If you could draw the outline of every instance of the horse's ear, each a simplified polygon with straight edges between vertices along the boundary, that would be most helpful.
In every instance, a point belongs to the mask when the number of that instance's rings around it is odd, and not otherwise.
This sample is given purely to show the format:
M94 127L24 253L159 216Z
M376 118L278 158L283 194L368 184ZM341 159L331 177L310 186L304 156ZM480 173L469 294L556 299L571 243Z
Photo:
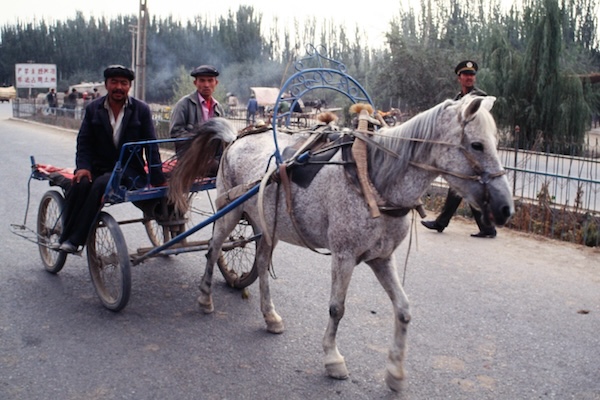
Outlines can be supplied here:
M487 96L485 97L484 97L482 102L482 106L489 111L491 111L492 108L495 101L496 101L496 97L492 96Z
M484 97L478 96L473 98L473 100L469 102L466 108L463 113L464 120L468 120L478 111L481 106L490 112L497 97L491 96L486 96Z

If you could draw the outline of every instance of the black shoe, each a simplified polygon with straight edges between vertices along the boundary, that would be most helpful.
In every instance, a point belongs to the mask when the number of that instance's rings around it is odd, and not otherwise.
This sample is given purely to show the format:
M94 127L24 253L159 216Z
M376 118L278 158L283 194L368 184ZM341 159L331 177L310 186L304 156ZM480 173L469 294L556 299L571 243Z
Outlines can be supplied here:
M471 237L482 238L495 238L496 236L496 232L494 231L490 232L486 232L480 231L480 232L473 234L471 234Z
M436 230L441 233L441 232L446 228L440 225L434 220L435 221L421 221L421 224L427 228L432 230Z
M72 243L68 240L59 245L59 250L62 251L62 252L72 254L77 252L78 248L78 246Z

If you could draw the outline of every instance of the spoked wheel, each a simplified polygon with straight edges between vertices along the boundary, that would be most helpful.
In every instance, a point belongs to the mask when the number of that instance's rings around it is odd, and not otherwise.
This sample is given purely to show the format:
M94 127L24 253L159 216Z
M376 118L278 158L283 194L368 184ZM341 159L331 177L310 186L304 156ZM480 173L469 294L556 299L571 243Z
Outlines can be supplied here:
M151 243L156 247L160 246L187 230L190 220L190 211L185 216L178 213L171 209L165 203L160 205L162 212L162 219L160 223L156 219L157 217L144 213L144 227Z
M54 249L58 245L63 226L63 218L62 213L64 206L64 198L58 191L50 190L44 194L40 203L38 211L37 223L38 245L40 255L46 271L56 275L63 267L66 260L67 254Z
M111 311L119 311L127 305L131 290L131 275L129 255L124 237L118 224L112 216L105 212L101 212L95 227L89 236L87 244L87 253L89 270L96 292L104 306Z
M236 228L231 232L229 237L223 245L222 252L217 263L227 283L233 288L242 289L250 285L257 279L258 275L256 264L256 253L258 237L256 237L260 232L258 226L244 213Z
M161 225L154 219L148 219L144 221L144 226L147 234L151 243L156 247L160 246L171 239L170 230L167 226Z
M167 223L161 224L154 219L150 219L143 222L147 234L152 244L156 247L160 246L169 241L178 235L184 232L187 228L187 224L177 222L173 224Z

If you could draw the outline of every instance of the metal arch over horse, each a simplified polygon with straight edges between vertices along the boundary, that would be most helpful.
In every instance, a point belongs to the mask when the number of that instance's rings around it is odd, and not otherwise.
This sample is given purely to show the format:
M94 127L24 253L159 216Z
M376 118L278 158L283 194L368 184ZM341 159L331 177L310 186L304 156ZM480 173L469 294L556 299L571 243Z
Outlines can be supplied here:
M329 305L329 320L323 340L324 362L327 373L335 379L348 378L348 369L336 343L337 330L345 311L345 298L354 268L361 262L368 264L391 299L394 311L394 335L388 357L385 381L392 390L399 390L403 379L407 329L411 318L408 301L395 267L394 252L409 232L408 216L391 216L384 213L379 218L372 218L363 198L347 179L342 166L333 163L324 166L306 189L291 183L291 206L296 222L292 221L287 209L283 186L273 183L266 186L263 193L265 222L273 241L270 246L263 236L257 244L256 260L260 282L260 306L269 332L282 333L285 326L272 301L269 285L269 270L273 248L279 240L301 246L307 242L315 248L330 249L332 277ZM481 209L486 217L498 225L505 224L514 211L511 192L496 150L496 125L489 111L496 98L468 96L458 101L448 100L396 127L381 130L371 138L379 145L369 147L370 179L386 203L408 208L417 206L422 195L436 177L440 175L471 204ZM236 187L261 180L275 150L272 131L237 138L224 152L217 178L217 190L221 196ZM204 275L200 284L199 305L204 312L210 313L214 310L211 290L213 270L223 243L244 212L256 221L259 215L259 203L255 196L215 222ZM298 139L292 135L277 132L277 141L282 147L293 145ZM200 155L189 151L183 156L199 159ZM331 162L341 162L339 151ZM271 165L268 174L278 169Z

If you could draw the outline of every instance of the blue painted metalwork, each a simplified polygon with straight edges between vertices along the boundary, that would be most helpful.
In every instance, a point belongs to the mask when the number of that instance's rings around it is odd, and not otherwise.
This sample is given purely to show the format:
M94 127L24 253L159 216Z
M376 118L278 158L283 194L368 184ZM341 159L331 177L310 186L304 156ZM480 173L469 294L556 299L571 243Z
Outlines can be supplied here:
M276 136L278 122L283 121L288 127L292 111L299 99L309 92L316 89L330 89L338 92L346 96L354 103L362 102L371 104L375 110L374 105L370 97L362 86L348 74L346 66L342 63L326 56L326 48L322 46L307 45L307 55L295 63L296 72L285 82L281 89L274 107L272 122L275 147L274 157L278 165L283 162L279 149ZM290 109L282 113L278 112L282 101L290 102Z
M128 187L122 185L123 174L133 157L137 157L143 153L143 149L148 147L166 143L171 143L190 140L190 138L176 138L172 139L163 139L134 142L127 143L122 146L119 159L114 168L104 194L104 203L116 204L165 197L168 189L166 186L154 187L149 185L145 182L138 184L134 182ZM195 182L189 192L196 192L215 188L215 178L208 178L200 182ZM151 164L148 169L148 173L147 177L143 177L147 182L151 182L152 167L159 167Z
M217 220L233 210L258 193L261 184L257 184L250 189L250 190L221 209L209 217L198 224L182 233L160 246L154 248L150 251L140 256L133 259L133 264L136 265L170 247Z

